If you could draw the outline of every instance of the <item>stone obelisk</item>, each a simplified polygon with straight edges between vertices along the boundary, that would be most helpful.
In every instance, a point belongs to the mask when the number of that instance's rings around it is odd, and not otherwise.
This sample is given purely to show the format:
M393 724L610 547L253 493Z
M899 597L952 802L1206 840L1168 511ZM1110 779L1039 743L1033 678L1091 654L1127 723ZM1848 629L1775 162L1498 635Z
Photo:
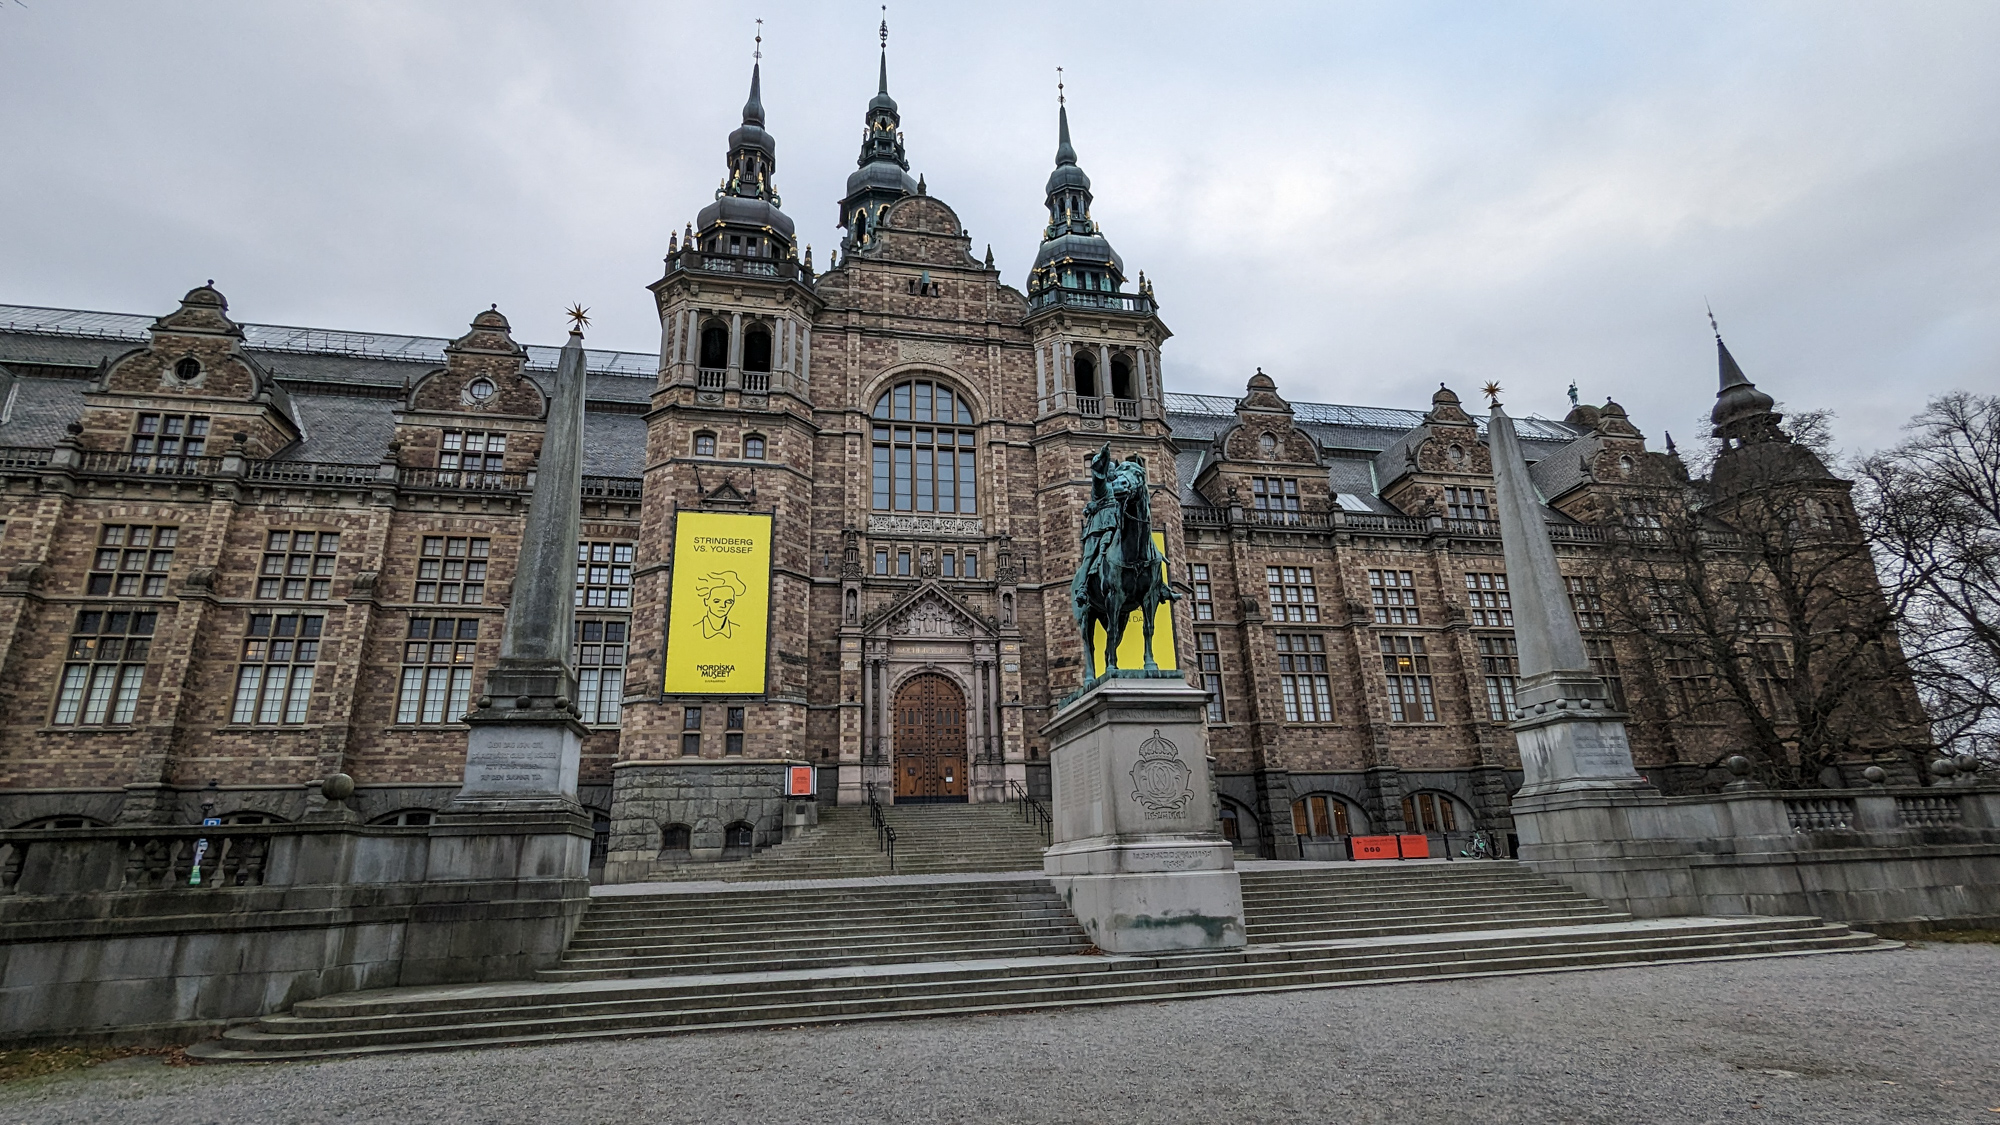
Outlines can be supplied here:
M580 524L585 365L581 328L586 321L580 308L571 312L575 323L562 350L549 398L547 422L506 616L500 658L490 672L476 710L465 717L470 729L463 786L450 805L451 812L579 811L577 792L581 742L587 731L575 713L575 675L570 665L575 563Z
M1614 708L1607 686L1592 670L1548 533L1542 508L1521 453L1513 422L1497 400L1498 387L1488 388L1494 396L1487 432L1495 476L1506 575L1512 597L1521 679L1515 698L1519 717L1512 723L1526 778L1515 798L1517 816L1526 802L1551 795L1590 792L1653 792L1651 785L1634 770L1623 714Z

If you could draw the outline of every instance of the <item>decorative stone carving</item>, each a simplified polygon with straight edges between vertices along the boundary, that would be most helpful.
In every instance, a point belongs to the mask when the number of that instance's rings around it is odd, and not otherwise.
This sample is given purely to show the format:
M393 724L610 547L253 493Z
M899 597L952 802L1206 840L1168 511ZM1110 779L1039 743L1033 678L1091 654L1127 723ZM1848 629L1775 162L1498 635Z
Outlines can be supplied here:
M1130 772L1133 787L1132 799L1140 804L1149 818L1179 815L1193 798L1193 790L1188 784L1192 771L1180 758L1178 747L1156 730L1138 745L1138 756Z
M889 631L896 636L960 637L968 635L967 624L963 616L934 598L926 598L904 612L892 625Z
M937 535L971 537L984 536L983 521L976 517L888 515L871 514L868 519L868 532L872 534L895 535Z
M950 345L940 341L903 339L899 343L899 354L903 362L918 363L948 364L952 357L952 349Z

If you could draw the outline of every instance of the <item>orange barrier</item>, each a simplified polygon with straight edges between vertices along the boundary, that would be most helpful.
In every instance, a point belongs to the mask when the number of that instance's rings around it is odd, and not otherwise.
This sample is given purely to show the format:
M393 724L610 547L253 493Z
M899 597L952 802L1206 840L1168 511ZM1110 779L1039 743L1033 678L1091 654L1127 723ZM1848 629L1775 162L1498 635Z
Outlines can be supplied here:
M1355 861L1368 860L1391 860L1399 858L1398 837L1393 835L1349 836L1350 858Z
M1396 837L1400 857L1406 859L1429 858L1430 854L1427 835L1418 834L1404 834Z

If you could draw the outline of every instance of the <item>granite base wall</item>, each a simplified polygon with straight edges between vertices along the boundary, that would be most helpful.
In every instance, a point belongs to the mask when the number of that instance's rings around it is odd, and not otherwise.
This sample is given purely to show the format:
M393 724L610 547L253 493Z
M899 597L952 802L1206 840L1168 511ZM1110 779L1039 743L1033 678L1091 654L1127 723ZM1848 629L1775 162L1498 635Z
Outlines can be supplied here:
M784 760L697 759L688 761L622 762L613 766L610 836L602 878L604 883L626 883L685 877L685 868L747 858L817 823L817 802L789 800L784 794L785 772L790 766L808 764ZM739 855L725 850L725 829L740 822L752 825L751 850ZM673 824L690 827L690 847L684 855L665 851L664 829Z

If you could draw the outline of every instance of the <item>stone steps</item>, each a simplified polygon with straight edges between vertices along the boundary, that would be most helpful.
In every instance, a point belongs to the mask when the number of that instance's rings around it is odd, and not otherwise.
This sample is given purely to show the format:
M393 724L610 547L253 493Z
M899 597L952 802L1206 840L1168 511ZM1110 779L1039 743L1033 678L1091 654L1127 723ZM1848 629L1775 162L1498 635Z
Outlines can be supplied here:
M1533 929L1289 945L1255 945L1238 951L1170 956L1060 956L932 965L902 965L566 983L547 982L356 993L300 1003L291 1015L267 1017L190 1050L202 1058L274 1060L898 1018L916 1015L972 1014L1471 976L1888 948L1894 945L1814 919L1743 918L1604 923Z
M884 815L898 834L895 868L897 874L937 874L967 872L1040 871L1043 845L1037 833L1021 819L1014 804L885 806ZM889 858L879 850L876 830L865 806L823 806L819 825L794 839L739 862L684 865L671 876L678 881L766 881L884 876L891 874Z

